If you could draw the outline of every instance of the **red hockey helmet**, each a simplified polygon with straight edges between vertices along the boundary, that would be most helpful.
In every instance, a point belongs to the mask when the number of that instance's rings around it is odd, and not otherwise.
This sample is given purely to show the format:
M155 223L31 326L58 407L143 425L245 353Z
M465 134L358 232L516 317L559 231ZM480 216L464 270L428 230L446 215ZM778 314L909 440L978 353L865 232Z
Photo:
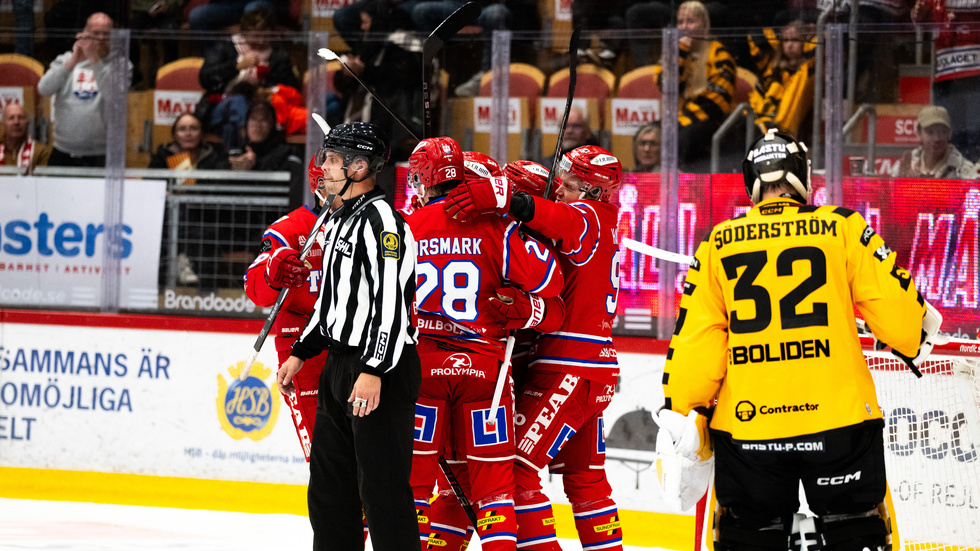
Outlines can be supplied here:
M409 158L408 183L416 188L420 187L427 188L452 180L462 181L464 175L463 154L457 142L450 137L436 137L421 140Z
M469 182L478 179L487 179L494 176L499 177L504 175L499 164L491 157L483 153L472 151L463 151L464 167L464 182Z
M316 165L316 158L314 157L310 162L308 169L308 176L311 194L317 195L317 191L324 183L325 176L321 167Z
M622 177L622 169L620 161L608 151L598 146L586 145L577 148L565 154L561 159L559 165L559 176L563 176L568 173L578 177L583 183L583 198L608 202L612 199L612 195L619 187Z
M525 160L518 160L507 164L504 170L505 175L511 183L513 192L524 191L533 196L551 198L551 190L546 190L550 171L542 165L533 161ZM560 180L556 179L552 187L560 186Z

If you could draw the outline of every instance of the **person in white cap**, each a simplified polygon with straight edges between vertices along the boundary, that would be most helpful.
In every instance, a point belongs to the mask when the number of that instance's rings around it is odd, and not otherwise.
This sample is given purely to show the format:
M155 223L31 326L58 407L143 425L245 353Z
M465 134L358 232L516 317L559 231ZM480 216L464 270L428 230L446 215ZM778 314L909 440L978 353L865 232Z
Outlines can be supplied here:
M948 111L943 106L925 106L919 113L916 128L920 141L920 146L904 153L899 164L898 177L907 178L975 179L979 176L977 166L964 157L950 142L951 136L951 122Z

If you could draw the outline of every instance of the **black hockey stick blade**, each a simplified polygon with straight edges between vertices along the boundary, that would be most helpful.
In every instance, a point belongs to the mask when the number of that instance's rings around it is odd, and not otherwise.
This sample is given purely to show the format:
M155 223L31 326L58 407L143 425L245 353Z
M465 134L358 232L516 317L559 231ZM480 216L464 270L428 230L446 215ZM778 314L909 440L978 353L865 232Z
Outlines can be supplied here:
M476 21L480 14L481 8L479 4L471 1L465 4L452 13L436 27L423 43L423 64L429 64L447 40L456 34L464 27Z
M478 528L477 518L472 506L462 489L460 485L444 456L440 456L438 462L441 469L446 478L449 482L452 489L467 517L474 529Z
M423 138L432 137L433 133L430 94L429 88L432 76L434 58L445 42L464 27L475 22L481 11L480 5L475 2L468 2L456 10L440 23L424 41L422 55Z
M578 56L577 55L578 44L581 30L581 25L573 29L569 45L569 83L565 108L558 132L555 152L546 187L545 186L546 193L551 193L560 159L562 142L573 101L576 82Z

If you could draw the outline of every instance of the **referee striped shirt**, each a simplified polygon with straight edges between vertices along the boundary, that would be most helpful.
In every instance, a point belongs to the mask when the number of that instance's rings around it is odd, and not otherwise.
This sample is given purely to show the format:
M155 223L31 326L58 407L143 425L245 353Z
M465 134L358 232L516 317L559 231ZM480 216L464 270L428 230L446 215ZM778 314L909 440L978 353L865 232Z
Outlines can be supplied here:
M402 217L386 202L382 189L376 188L347 202L327 219L317 238L323 245L324 254L320 293L313 313L299 340L294 345L292 354L305 360L331 345L337 344L359 349L365 372L379 375L390 371L398 362L406 344L416 344L418 332L412 322L412 310L416 288L416 248L413 235Z

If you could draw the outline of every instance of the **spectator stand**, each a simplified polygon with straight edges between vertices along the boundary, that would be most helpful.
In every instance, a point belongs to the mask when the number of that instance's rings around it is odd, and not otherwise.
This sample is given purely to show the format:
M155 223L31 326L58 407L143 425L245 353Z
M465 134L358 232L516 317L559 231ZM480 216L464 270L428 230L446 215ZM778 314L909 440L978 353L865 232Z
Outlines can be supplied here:
M530 150L533 114L544 88L545 76L541 70L531 65L520 63L512 63L509 67L508 87L509 91L509 105L507 149L507 159L516 159L537 158ZM490 141L492 114L492 70L482 75L479 95L474 98L455 98L451 100L452 124L452 136L462 136L461 144L465 150L486 152L491 150Z
M638 128L644 125L661 119L661 92L656 82L657 65L648 65L637 68L621 76L615 97L608 98L605 106L604 129L610 137L611 150L624 164L624 169L632 169L633 157L632 151L634 135Z
M50 102L40 102L40 97L37 90L37 84L44 72L44 65L30 57L16 54L0 54L0 109L9 103L20 103L28 115L33 136L40 141L45 142L50 134L49 122L50 118Z
M588 115L590 125L603 147L610 149L609 137L602 130L605 122L604 111L606 107L606 101L611 95L615 86L616 76L609 70L593 64L580 64L577 68L575 94L575 103L582 107ZM542 159L554 154L558 131L565 106L568 91L570 72L567 67L554 72L549 79L546 96L539 101L535 125L539 146L534 147Z

